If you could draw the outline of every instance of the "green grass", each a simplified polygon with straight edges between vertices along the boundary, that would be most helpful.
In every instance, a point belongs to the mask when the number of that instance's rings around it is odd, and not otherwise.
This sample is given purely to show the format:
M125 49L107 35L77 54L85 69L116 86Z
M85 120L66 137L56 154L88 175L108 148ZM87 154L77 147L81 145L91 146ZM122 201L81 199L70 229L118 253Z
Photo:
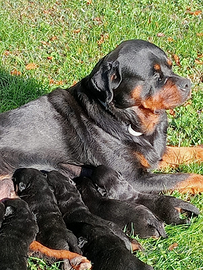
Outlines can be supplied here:
M139 38L153 42L165 50L174 62L174 70L180 74L191 79L193 84L192 100L186 105L175 110L175 116L170 116L169 122L170 126L168 132L168 144L184 146L203 144L202 130L203 126L203 113L202 109L203 91L203 76L202 72L203 52L203 13L195 12L202 9L202 0L160 1L156 0L152 1L147 0L137 1L131 0L113 1L75 0L69 1L61 0L57 1L52 0L46 1L6 0L0 2L0 108L1 112L17 107L41 95L49 92L58 85L68 87L89 73L98 60L125 39ZM164 240L141 240L146 252L138 254L142 260L154 266L155 269L198 270L203 269L203 263L201 258L203 243L203 221L202 210L203 194L194 197L187 195L186 199L191 201L200 208L201 212L200 216L192 220L191 226L166 226L169 238ZM178 171L203 173L203 167L193 164L189 166L181 166ZM40 262L38 267L33 261L30 265L30 269L57 269L57 266L49 267ZM171 251L167 249L172 243L177 243L178 247ZM180 65L174 61L174 55L178 56ZM28 69L30 63L35 64L34 69Z

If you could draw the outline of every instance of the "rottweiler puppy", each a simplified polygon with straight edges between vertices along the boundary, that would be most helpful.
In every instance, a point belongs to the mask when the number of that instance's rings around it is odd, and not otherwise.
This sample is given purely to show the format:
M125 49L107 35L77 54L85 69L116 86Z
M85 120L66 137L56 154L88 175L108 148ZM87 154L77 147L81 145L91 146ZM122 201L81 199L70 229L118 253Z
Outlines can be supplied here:
M131 245L129 240L118 226L112 222L108 222L92 214L82 200L81 196L75 185L73 181L60 173L56 171L47 172L47 181L49 185L54 191L55 196L60 210L62 214L67 226L69 222L73 222L75 219L79 225L80 222L90 224L93 226L101 226L105 231L110 231L122 240L125 244L127 249L131 250Z
M113 223L103 220L96 216L91 214L86 206L83 202L80 195L73 182L69 179L56 171L47 172L47 180L49 184L54 190L57 201L67 226L81 239L81 236L84 242L83 249L84 255L88 257L92 261L93 269L98 270L125 269L140 270L151 269L153 268L145 264L138 259L128 250L129 246L128 242L117 227Z
M51 248L68 250L70 249L75 252L81 253L80 248L79 250L77 239L75 235L71 231L67 229L59 209L53 193L49 186L47 182L46 176L41 172L35 169L28 168L24 169L19 169L14 173L13 178L14 183L17 193L21 198L27 202L32 212L36 215L37 221L39 227L39 231L36 239L40 242L46 246Z
M78 246L78 242L77 238L71 231L67 229L58 206L54 195L47 182L46 176L41 172L35 169L26 168L24 169L19 169L14 172L13 178L15 189L20 197L27 202L32 212L36 215L37 223L39 227L39 231L35 239L47 247L54 249L59 250L58 254L57 256L57 252L53 251L54 257L62 259L60 254L60 250L70 250L77 253L70 254L67 258L71 257L70 264L67 260L64 264L64 269L69 269L69 266L79 270L88 269L90 265L89 261L85 258L77 254L81 254L81 250ZM33 247L34 251L39 245L38 244ZM49 249L49 255L51 252ZM67 255L67 252L63 254Z
M83 251L85 255L92 261L93 265L92 270L110 270L114 269L119 270L153 270L153 268L139 260L138 258L127 250L122 240L117 237L113 234L107 233L100 227L94 226L84 223L80 228L80 232L85 238L86 242L83 247Z
M0 203L0 223L1 221L0 232L0 268L2 270L6 270L10 269L15 270L27 270L27 255L29 246L34 239L38 231L38 228L34 214L30 210L26 202L18 198L13 199L7 199Z
M98 194L94 188L91 183L86 187L83 180L80 182L81 184L78 183L84 197L84 201L89 205L90 205L90 209L94 210L95 205L90 202L92 197L88 197L87 194L88 192L93 194L97 197L97 201L105 202L105 198L109 198L123 201L131 205L130 209L137 207L138 204L144 205L149 209L161 220L169 224L174 224L172 225L189 223L192 215L196 217L199 213L199 210L193 205L189 203L173 197L164 195L154 194L146 194L135 192L134 188L126 181L123 181L122 175L109 167L101 165L94 169L91 178L93 182L97 187L97 190L103 198L98 198ZM186 214L184 218L179 214L185 212ZM111 213L108 218L113 217L116 213ZM108 210L104 211L104 215L108 215ZM141 215L145 215L144 210ZM133 217L133 212L129 216ZM163 210L167 208L167 211ZM125 211L120 213L126 213Z
M133 206L123 201L112 199L106 198L101 195L96 188L96 187L90 179L85 177L82 177L75 179L77 187L81 194L83 200L93 214L97 215L105 219L113 222L120 226L122 229L126 228L127 232L130 233L132 232L142 238L151 237L157 238L161 236L166 238L166 234L164 230L164 224L159 220L152 213L148 208L143 205L139 204L134 204Z

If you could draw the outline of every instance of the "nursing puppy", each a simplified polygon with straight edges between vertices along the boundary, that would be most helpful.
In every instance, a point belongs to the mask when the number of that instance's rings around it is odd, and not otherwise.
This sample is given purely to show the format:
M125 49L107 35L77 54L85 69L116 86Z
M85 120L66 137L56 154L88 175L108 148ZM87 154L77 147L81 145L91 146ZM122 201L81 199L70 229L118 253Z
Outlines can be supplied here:
M129 209L121 212L125 214L128 221L130 217L136 216L136 210L134 214L132 213L128 215L126 214L128 211L132 212L132 208L136 208L138 205L142 205L146 207L160 219L168 224L174 224L172 225L183 224L188 224L192 215L196 217L199 213L199 210L193 205L171 196L155 194L146 194L135 192L134 188L127 181L123 181L123 176L109 167L101 165L95 168L91 176L92 182L97 186L97 190L102 197L100 199L93 185L92 185L89 180L86 188L84 180L80 182L81 184L78 183L81 188L84 200L92 209L96 208L99 203L95 204L91 203L91 199L93 200L92 196L88 197L86 193L92 193L93 197L97 196L96 197L96 201L100 201L104 203L108 201L107 198L118 200L125 202L130 205ZM109 216L109 218L113 218L116 214L113 210L101 211L94 209L101 214L102 213ZM146 210L146 216L144 210L141 214L142 218L143 214L146 219L149 215ZM186 213L185 218L179 214L181 213ZM168 211L164 211L165 208Z
M34 239L38 231L37 223L33 214L30 210L26 202L20 199L16 198L17 199L7 199L0 203L0 220L1 224L0 229L0 270L8 270L10 269L15 270L27 270L27 255L29 246Z
M58 250L66 250L70 250L77 253L71 254L70 252L71 261L64 261L64 269L70 269L70 267L75 267L75 269L82 270L88 269L90 265L89 261L84 257L77 255L82 253L78 246L78 242L77 238L71 231L67 229L57 204L56 200L52 191L48 185L46 177L43 173L35 169L29 169L19 169L14 173L13 178L15 188L19 196L25 200L28 204L32 212L36 215L37 223L39 227L39 231L36 237L37 241L50 248ZM63 259L59 253L59 258ZM56 256L57 259L57 253Z
M77 187L81 194L83 200L93 214L97 215L107 220L109 220L119 225L123 230L125 226L129 234L132 230L136 236L137 235L142 238L151 237L155 237L157 238L161 236L166 237L163 223L159 220L144 206L140 204L135 204L132 206L126 202L123 201L106 198L101 195L96 188L96 187L90 179L85 177L81 178L83 177L75 179Z
M127 250L122 240L112 234L108 233L101 227L95 226L97 227L91 225L84 222L80 227L80 233L84 236L87 243L83 247L83 251L86 256L91 260L93 265L92 270L111 270L113 269L118 270L153 270L153 268L139 260L138 258ZM73 227L78 223L73 223Z
M144 270L153 269L153 268L143 263L130 252L126 247L126 244L129 247L125 239L117 227L112 223L104 220L90 213L88 209L84 204L78 191L72 181L56 171L47 172L47 180L49 184L53 189L60 209L62 213L67 226L80 238L84 239L83 249L84 255L88 257L92 261L93 269L98 270L113 270L111 269L121 270L125 269L132 270Z

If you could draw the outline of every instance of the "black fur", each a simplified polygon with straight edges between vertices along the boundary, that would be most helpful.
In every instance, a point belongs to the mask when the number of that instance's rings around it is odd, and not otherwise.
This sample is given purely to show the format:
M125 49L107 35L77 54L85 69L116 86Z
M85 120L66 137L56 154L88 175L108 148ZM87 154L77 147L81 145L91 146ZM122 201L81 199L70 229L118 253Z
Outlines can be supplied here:
M109 166L116 171L121 172L125 180L129 182L137 191L148 192L155 190L159 191L174 187L175 184L187 178L187 174L172 175L150 174L137 157L136 153L142 154L152 168L156 166L161 159L166 147L167 116L164 108L157 107L155 111L144 107L146 99L162 91L165 86L166 81L171 81L176 87L179 94L179 99L172 102L171 107L181 104L186 100L190 92L190 81L173 73L167 62L166 54L159 48L148 42L140 40L130 40L122 43L99 62L90 74L68 90L57 89L51 93L14 110L0 114L0 131L1 135L0 150L0 176L11 172L20 167L31 167L45 170L56 169L65 173L64 163L82 166L95 166L102 165ZM153 128L149 130L143 124L137 109L145 113L150 113L158 119ZM140 136L134 136L129 133L129 124L136 131L143 134ZM132 98L132 93L136 87L142 87L138 97ZM167 104L175 99L176 95L172 87ZM160 64L161 72L154 70L154 64Z
M191 85L190 81L173 73L170 63L165 53L155 45L143 40L130 40L121 43L117 48L101 59L89 75L68 90L57 89L50 93L17 109L0 114L0 176L12 175L16 168L30 167L45 170L56 170L66 175L79 176L84 173L90 176L95 167L102 165L122 174L122 185L130 185L132 194L127 193L117 186L120 191L115 199L126 199L130 197L139 197L140 201L162 218L167 210L168 197L162 197L163 209L158 211L150 204L154 202L149 195L148 201L146 193L157 192L174 188L179 183L187 179L191 174L156 174L150 172L161 160L166 148L167 119L166 110L182 104L189 97ZM199 212L196 208L185 207L187 212ZM167 221L173 223L173 214L170 221L170 214ZM1 192L7 195L11 191Z
M111 199L103 197L97 190L90 179L81 177L81 178L75 180L77 185L77 187L81 194L83 200L93 214L95 214L107 220L112 221L117 224L123 229L126 227L127 232L130 233L132 232L142 238L153 237L157 238L161 236L166 238L166 234L164 230L163 222L157 219L157 217L147 208L144 205L138 204L131 205L126 202L118 200Z
M58 249L70 250L78 253L82 253L78 246L78 242L76 237L71 231L67 229L57 204L56 200L52 191L48 185L46 177L43 173L35 169L27 168L25 169L18 169L14 174L13 179L16 191L21 198L27 202L31 210L36 216L39 229L36 239L38 241L49 248Z
M134 209L140 204L146 207L154 213L160 220L164 221L168 224L173 224L175 225L180 224L189 223L190 219L192 215L199 215L199 210L193 205L180 199L165 195L151 194L147 194L137 192L127 181L123 181L122 175L108 167L101 165L94 169L91 178L93 182L97 185L97 193L93 188L91 183L87 179L87 185L85 185L84 181L78 183L82 191L84 201L89 205L90 209L98 208L102 207L102 202L109 204L107 197L108 198L122 201L130 204L129 211L131 212L133 207ZM103 215L109 215L109 217L113 218L115 214L113 210L107 208L106 212L105 210ZM132 217L131 221L133 221L133 213L131 213L125 218L121 216L121 222L125 222L128 218ZM147 223L142 223L140 218L139 222L143 233L145 228L143 225ZM178 208L182 213L186 213L185 218L181 217ZM144 215L144 211L142 211L143 217L147 219L149 212L146 212L148 215ZM120 213L125 213L128 211L123 209ZM99 198L98 192L104 197ZM119 204L123 205L121 202L117 203L117 209ZM101 208L97 213L102 213ZM92 196L87 196L87 194L92 194ZM134 214L136 217L136 212Z
M120 270L126 269L131 270L143 270L151 269L153 268L145 264L138 259L128 250L129 244L127 239L117 227L111 222L106 221L90 213L88 209L84 204L79 193L73 184L72 181L56 171L47 173L47 180L49 184L54 190L60 210L63 214L66 224L80 239L82 236L84 243L83 248L83 252L92 262L94 270L109 270L113 269Z
M27 255L29 246L34 239L38 231L37 223L33 214L30 210L26 202L20 199L8 199L3 202L0 202L0 219L2 223L0 229L0 270L10 270L8 269L16 270L27 270Z

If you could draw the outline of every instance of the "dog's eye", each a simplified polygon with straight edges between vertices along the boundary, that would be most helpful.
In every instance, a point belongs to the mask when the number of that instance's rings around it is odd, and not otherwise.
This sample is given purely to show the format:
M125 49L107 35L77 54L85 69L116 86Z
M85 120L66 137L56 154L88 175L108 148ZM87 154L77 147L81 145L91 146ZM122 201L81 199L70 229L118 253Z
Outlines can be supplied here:
M163 81L164 79L164 77L162 72L156 72L154 75L156 81L160 82L159 83Z
M162 80L162 76L161 76L160 72L155 72L154 75L155 80L160 81Z

